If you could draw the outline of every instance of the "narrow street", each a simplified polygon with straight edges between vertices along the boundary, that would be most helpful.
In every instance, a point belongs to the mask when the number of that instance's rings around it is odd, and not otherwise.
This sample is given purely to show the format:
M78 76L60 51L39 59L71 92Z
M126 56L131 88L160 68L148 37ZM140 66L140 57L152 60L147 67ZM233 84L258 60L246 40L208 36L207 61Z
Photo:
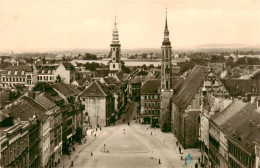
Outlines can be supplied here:
M147 167L151 168L156 167L165 167L178 168L185 167L184 160L181 160L181 156L178 148L175 143L176 141L174 137L171 133L162 133L159 129L151 128L147 125L143 125L135 122L134 118L136 118L136 112L137 104L131 101L127 112L122 116L122 120L125 119L125 122L120 122L114 126L110 126L102 129L102 131L97 131L97 137L91 136L89 132L87 138L93 138L93 140L84 146L74 154L73 167L96 168L123 168L143 168ZM194 165L199 155L198 149L188 151L184 151L183 158L190 153L194 159L192 166ZM70 166L70 164L65 164L65 167ZM62 167L62 163L58 166ZM130 125L127 124L129 120ZM93 156L90 155L92 151ZM70 161L66 162L70 163Z

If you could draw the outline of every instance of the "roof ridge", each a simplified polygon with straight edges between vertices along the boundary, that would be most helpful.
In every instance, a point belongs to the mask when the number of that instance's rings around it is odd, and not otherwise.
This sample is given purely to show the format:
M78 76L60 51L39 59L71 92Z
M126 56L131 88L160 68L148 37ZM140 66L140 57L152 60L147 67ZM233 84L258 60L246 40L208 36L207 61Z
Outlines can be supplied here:
M101 90L106 97L107 95L103 90L101 86L99 85L97 81L94 82L96 82L98 86Z

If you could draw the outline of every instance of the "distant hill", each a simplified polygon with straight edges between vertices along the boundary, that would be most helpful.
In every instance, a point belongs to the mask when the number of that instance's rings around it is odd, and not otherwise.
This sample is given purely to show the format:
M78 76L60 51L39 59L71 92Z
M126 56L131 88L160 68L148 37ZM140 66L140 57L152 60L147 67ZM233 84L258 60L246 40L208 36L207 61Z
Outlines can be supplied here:
M229 44L212 43L208 44L204 44L191 47L184 48L180 48L173 46L173 52L177 53L184 52L188 52L186 53L193 52L233 52L237 50L242 51L255 51L259 52L260 50L260 45L254 44L256 45L250 45L237 43ZM106 49L73 49L55 50L43 52L32 52L36 54L38 53L41 55L42 54L47 54L45 53L56 55L62 53L89 53L99 55L105 55L109 54L110 49L108 48ZM126 49L122 48L122 53L125 54L132 54L153 53L161 53L161 49L159 45L158 48L144 48L130 49ZM2 55L10 55L10 53L0 53L0 57ZM28 51L27 53L22 53L23 54L27 54L30 55ZM21 53L15 53L15 55L20 54L21 54Z

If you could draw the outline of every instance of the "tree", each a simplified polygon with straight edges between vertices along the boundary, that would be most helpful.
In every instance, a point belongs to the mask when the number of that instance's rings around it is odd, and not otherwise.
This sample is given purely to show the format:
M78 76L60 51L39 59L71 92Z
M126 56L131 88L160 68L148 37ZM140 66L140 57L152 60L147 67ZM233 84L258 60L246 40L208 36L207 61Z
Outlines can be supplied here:
M56 83L60 83L62 81L60 75L58 75L56 79Z

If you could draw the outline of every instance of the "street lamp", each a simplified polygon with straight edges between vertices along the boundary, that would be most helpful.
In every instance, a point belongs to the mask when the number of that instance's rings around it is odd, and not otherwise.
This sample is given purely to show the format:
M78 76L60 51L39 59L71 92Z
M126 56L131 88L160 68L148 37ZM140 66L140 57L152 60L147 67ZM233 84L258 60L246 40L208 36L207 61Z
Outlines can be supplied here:
M105 149L106 145L104 143L104 151L105 153Z

